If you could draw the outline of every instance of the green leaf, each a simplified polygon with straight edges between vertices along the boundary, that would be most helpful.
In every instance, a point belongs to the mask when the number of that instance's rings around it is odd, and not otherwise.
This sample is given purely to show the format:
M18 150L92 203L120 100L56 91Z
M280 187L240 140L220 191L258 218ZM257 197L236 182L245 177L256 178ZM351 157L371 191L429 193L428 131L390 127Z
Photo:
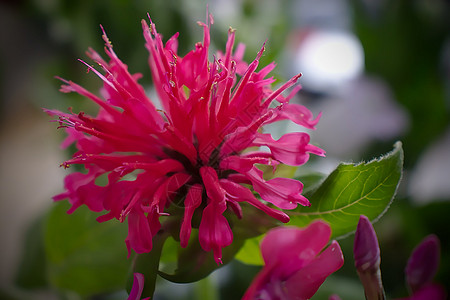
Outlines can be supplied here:
M127 233L127 226L113 220L99 224L95 219L99 215L92 212L85 206L81 206L71 215L66 213L70 205L67 201L55 203L46 219L45 228L45 248L48 265L48 278L51 285L61 290L72 290L83 296L87 296L124 289L131 260L127 258L127 253L124 241Z
M364 214L371 220L378 219L388 208L396 192L402 174L403 160L403 151L400 142L396 142L393 151L382 157L367 163L361 163L356 165L344 163L340 164L312 194L307 196L311 203L311 207L299 207L291 211L286 211L292 219L288 224L303 227L316 219L322 219L329 223L332 229L332 237L335 238L349 233L355 230L360 215Z
M294 178L302 182L304 186L303 193L305 195L311 194L322 184L326 177L326 174L316 172L314 173L310 173L298 176Z
M26 232L24 246L19 268L16 278L16 284L20 287L27 289L44 288L48 286L46 275L47 269L47 262L46 262L43 232L43 216L40 216L37 220L33 222Z
M205 277L205 278L201 280L196 282L194 286L195 299L196 299L220 300L219 293L219 288L217 284L212 280L211 281L211 277Z
M259 266L264 265L264 262L261 254L260 247L260 242L265 235L260 235L260 236L246 240L243 246L237 254L235 258L243 263L247 264L248 265L255 265Z
M364 299L364 290L360 282L356 279L351 278L344 276L340 276L336 274L332 274L332 275L328 277L311 299L312 300L329 300L330 295L334 294L339 295L341 299L350 300L359 300Z

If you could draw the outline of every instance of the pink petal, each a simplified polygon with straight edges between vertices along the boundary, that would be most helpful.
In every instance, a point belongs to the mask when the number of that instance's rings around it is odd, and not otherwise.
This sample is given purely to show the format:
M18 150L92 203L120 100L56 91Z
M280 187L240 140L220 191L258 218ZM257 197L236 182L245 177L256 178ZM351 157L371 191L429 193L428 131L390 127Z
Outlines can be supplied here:
M219 203L215 201L210 201L203 211L202 218L199 229L199 241L203 250L208 251L213 251L215 260L217 264L222 264L222 248L231 244L233 237L232 232L227 220L223 215L226 209L226 205L224 201Z
M66 128L66 133L68 134L64 141L61 143L61 147L62 149L66 149L68 147L73 143L85 137L85 135L81 132L69 127L70 128Z
M132 288L128 297L127 300L140 300L144 286L144 275L140 273L134 273L133 276L133 283Z
M166 201L171 201L176 195L178 189L184 185L191 179L191 175L183 173L177 173L167 178L166 181L157 188L153 196L152 204L158 207L159 209L163 210L166 205Z
M328 242L331 234L331 230L328 224L320 220L312 222L308 227L302 229L291 227L280 227L270 230L261 243L261 252L266 265L278 265L276 275L281 277L290 276L293 272L302 268L313 260L316 256L324 247Z
M128 257L131 253L131 249L135 250L136 253L146 253L151 251L152 247L152 239L153 235L150 229L150 225L146 217L142 211L136 209L132 209L128 216L128 235L125 241L128 251Z
M210 167L201 167L200 172L208 196L209 202L203 211L202 218L199 229L199 239L202 249L206 251L213 251L215 260L218 264L222 263L221 256L222 258L221 249L231 244L232 240L232 232L227 220L223 215L227 207L225 199L225 191L221 188L216 171Z
M265 181L262 177L263 172L255 167L253 169L245 174L251 181L256 192L258 192L263 200L267 201L282 209L293 209L299 204L306 206L310 206L309 202L301 193L303 189L303 185L300 181L288 178L275 178Z
M274 118L271 119L270 122L271 123L282 120L290 120L297 124L305 127L311 129L315 129L315 126L318 122L320 118L321 114L320 114L314 119L312 114L309 109L299 104L290 103L288 104L284 104L274 109L275 115L274 113Z
M273 159L269 153L259 152L255 152L250 155L243 156L243 155L238 156L238 155L229 156L220 161L220 168L224 170L230 169L238 171L243 173L247 172L251 170L255 164L263 164L270 165L274 167L279 163Z
M310 138L308 134L303 132L295 132L283 135L279 140L275 141L270 134L259 134L254 143L262 146L264 145L269 147L274 158L288 165L297 166L301 165L307 162L309 158L309 153L313 153L320 156L325 156L325 151L319 148L309 144Z
M187 247L191 232L191 222L195 209L201 204L202 200L203 187L199 183L190 188L187 194L186 198L184 202L185 210L180 232L180 244L182 248Z
M207 166L205 166L200 168L200 174L202 178L208 197L214 202L219 203L225 203L225 194L224 190L220 186L218 177L217 173L214 168Z
M261 242L261 250L265 263L265 265L262 270L255 278L242 299L244 300L263 299L309 299L317 290L327 276L341 267L343 263L343 256L340 247L334 240L329 247L322 252L321 251L328 241L331 233L329 225L320 220L312 222L308 227L302 229L291 227L280 227L270 230Z
M247 188L240 185L230 180L225 179L221 179L220 182L221 186L226 190L227 196L235 200L240 202L245 201L264 212L268 215L285 223L289 222L289 216L283 212L272 208L264 204L254 196L252 192Z
M289 299L310 299L315 293L329 275L341 268L344 262L344 258L339 245L336 241L333 241L330 246L326 248L323 252L312 261L298 271L286 281L285 286Z
M224 138L224 142L221 148L220 154L221 158L234 153L238 153L247 148L251 145L253 141L256 136L256 132L257 128L254 130L250 128L246 127L240 127L230 134Z
M77 208L83 204L86 204L92 211L99 212L103 210L103 199L102 195L104 191L104 188L95 185L95 180L102 172L97 169L91 169L88 174L76 172L66 176L64 182L66 192L60 194L53 197L54 201L58 201L67 198L72 205L68 212L70 214Z
M256 275L248 289L246 291L244 295L241 300L260 300L265 299L272 300L271 296L264 298L258 296L261 296L261 292L265 290L267 287L267 285L271 283L270 281L272 278L271 273L275 266L269 267L271 266L264 266L262 270ZM278 284L278 279L275 279L277 282ZM272 297L276 300L278 298ZM281 298L280 298L280 300L285 300Z

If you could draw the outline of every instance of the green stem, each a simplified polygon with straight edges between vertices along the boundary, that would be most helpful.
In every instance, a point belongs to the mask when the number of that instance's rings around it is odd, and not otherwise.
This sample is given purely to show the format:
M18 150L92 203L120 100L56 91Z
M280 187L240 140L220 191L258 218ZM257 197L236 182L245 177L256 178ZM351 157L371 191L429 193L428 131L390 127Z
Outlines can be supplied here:
M144 288L141 297L152 297L154 292L161 254L162 252L163 246L168 236L168 232L163 231L156 235L153 239L153 245L152 250L148 253L144 253L136 255L133 264L133 273L139 273L143 274L145 279L144 284Z
M365 271L367 272L362 272L358 271L359 278L363 285L365 293L366 300L384 300L386 299L381 278L381 273L379 268L377 271L371 272Z

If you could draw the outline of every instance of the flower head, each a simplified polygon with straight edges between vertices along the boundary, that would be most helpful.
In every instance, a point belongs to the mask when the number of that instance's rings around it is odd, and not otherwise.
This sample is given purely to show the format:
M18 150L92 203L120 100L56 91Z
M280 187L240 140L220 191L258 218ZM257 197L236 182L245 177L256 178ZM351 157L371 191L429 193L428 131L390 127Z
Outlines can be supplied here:
M180 243L184 247L188 244L194 216L201 216L199 227L199 242L205 251L213 251L216 262L221 263L221 249L231 244L233 238L232 229L223 212L230 210L242 218L241 202L246 202L285 223L290 219L285 213L270 206L270 203L282 209L294 209L298 204L308 206L310 202L301 194L303 186L300 181L284 178L264 179L256 164L268 165L274 168L280 163L297 166L307 162L310 152L324 157L324 151L310 144L307 133L290 133L275 141L269 134L261 133L261 126L281 120L290 120L312 130L318 121L303 105L288 103L298 88L283 97L282 92L296 83L300 75L295 76L275 91L270 88L275 79L266 76L276 65L272 63L256 72L264 47L259 52L254 61L247 65L242 59L245 46L239 45L234 52L234 30L229 31L225 52L216 54L211 62L209 59L211 17L208 24L200 23L204 34L203 42L195 44L195 49L183 56L177 54L177 33L164 44L153 23L142 22L153 80L162 108L158 110L137 81L141 75L129 73L126 65L118 58L105 34L107 61L91 48L87 55L103 69L102 73L87 65L104 83L99 97L73 82L64 80L62 92L76 92L95 102L100 108L96 117L81 113L46 110L48 114L59 117L60 127L65 127L69 137L62 143L65 147L74 142L78 150L63 166L82 164L87 169L86 173L72 173L65 178L65 192L54 197L55 201L68 198L72 206L69 213L84 204L94 211L108 211L97 219L102 222L115 218L121 221L128 220L129 232L126 242L129 252L132 248L138 253L149 252L152 247L152 237L161 229L162 221L170 212L170 206L184 209L180 233ZM103 175L107 176L107 186L96 185L96 179ZM271 152L249 151L250 147L267 146ZM260 195L264 202L256 198L249 186Z
M264 238L261 244L261 250L265 265L262 270L254 280L242 299L245 300L261 299L266 300L277 299L281 300L288 299L308 299L312 297L327 277L341 267L344 261L343 255L339 245L336 241L332 241L330 245L323 250L329 241L331 233L329 225L320 220L312 223L305 229L286 227L280 227L270 230Z

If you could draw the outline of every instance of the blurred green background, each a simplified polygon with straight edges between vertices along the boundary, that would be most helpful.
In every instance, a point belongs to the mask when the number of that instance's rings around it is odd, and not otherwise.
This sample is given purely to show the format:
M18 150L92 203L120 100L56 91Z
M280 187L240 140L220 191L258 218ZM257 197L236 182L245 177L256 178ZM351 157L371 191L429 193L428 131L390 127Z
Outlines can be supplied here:
M405 153L405 170L399 191L390 209L375 226L379 236L382 258L382 273L387 294L392 298L406 296L403 270L411 250L428 234L435 233L441 240L441 266L436 279L450 291L450 227L447 222L450 208L450 1L442 0L327 0L316 1L230 0L212 0L207 2L215 20L212 30L213 49L224 49L229 26L236 29L236 41L247 44L245 59L251 61L267 38L266 50L261 65L276 61L275 78L285 80L296 73L303 72L302 90L296 100L309 107L314 113L323 112L322 121L312 136L312 141L327 150L327 159L314 160L305 167L328 173L341 160L358 162L371 159L390 150L396 140L402 140ZM202 32L196 21L205 21L207 1L197 0L93 0L72 1L60 0L2 0L0 6L0 216L2 247L0 262L0 299L83 299L77 293L59 289L57 280L50 278L46 260L48 256L43 240L50 217L56 208L50 197L61 191L63 177L67 172L57 167L69 154L57 148L63 135L42 111L42 107L65 110L71 105L77 110L92 110L91 105L76 95L58 93L60 83L54 76L70 79L94 91L102 84L76 58L87 60L85 52L89 46L101 53L103 46L99 24L103 25L119 57L128 65L131 72L144 74L140 82L151 94L151 80L140 22L149 12L164 40L179 31L179 53L183 55L193 48L194 43L202 40ZM196 284L178 285L161 282L154 299L239 299L259 268L232 262L229 266L213 273L211 277ZM334 292L346 299L362 299L362 294L353 265L352 251L353 235L340 241L346 260L344 267L329 279L314 299L325 299ZM109 295L85 295L86 299L125 299L127 293L113 290L125 280L120 278L119 283L105 289ZM286 126L272 129L274 133L293 129ZM127 270L126 263L118 262L117 269ZM122 242L118 251L126 252ZM337 36L340 44L332 44ZM90 217L79 214L80 219Z

